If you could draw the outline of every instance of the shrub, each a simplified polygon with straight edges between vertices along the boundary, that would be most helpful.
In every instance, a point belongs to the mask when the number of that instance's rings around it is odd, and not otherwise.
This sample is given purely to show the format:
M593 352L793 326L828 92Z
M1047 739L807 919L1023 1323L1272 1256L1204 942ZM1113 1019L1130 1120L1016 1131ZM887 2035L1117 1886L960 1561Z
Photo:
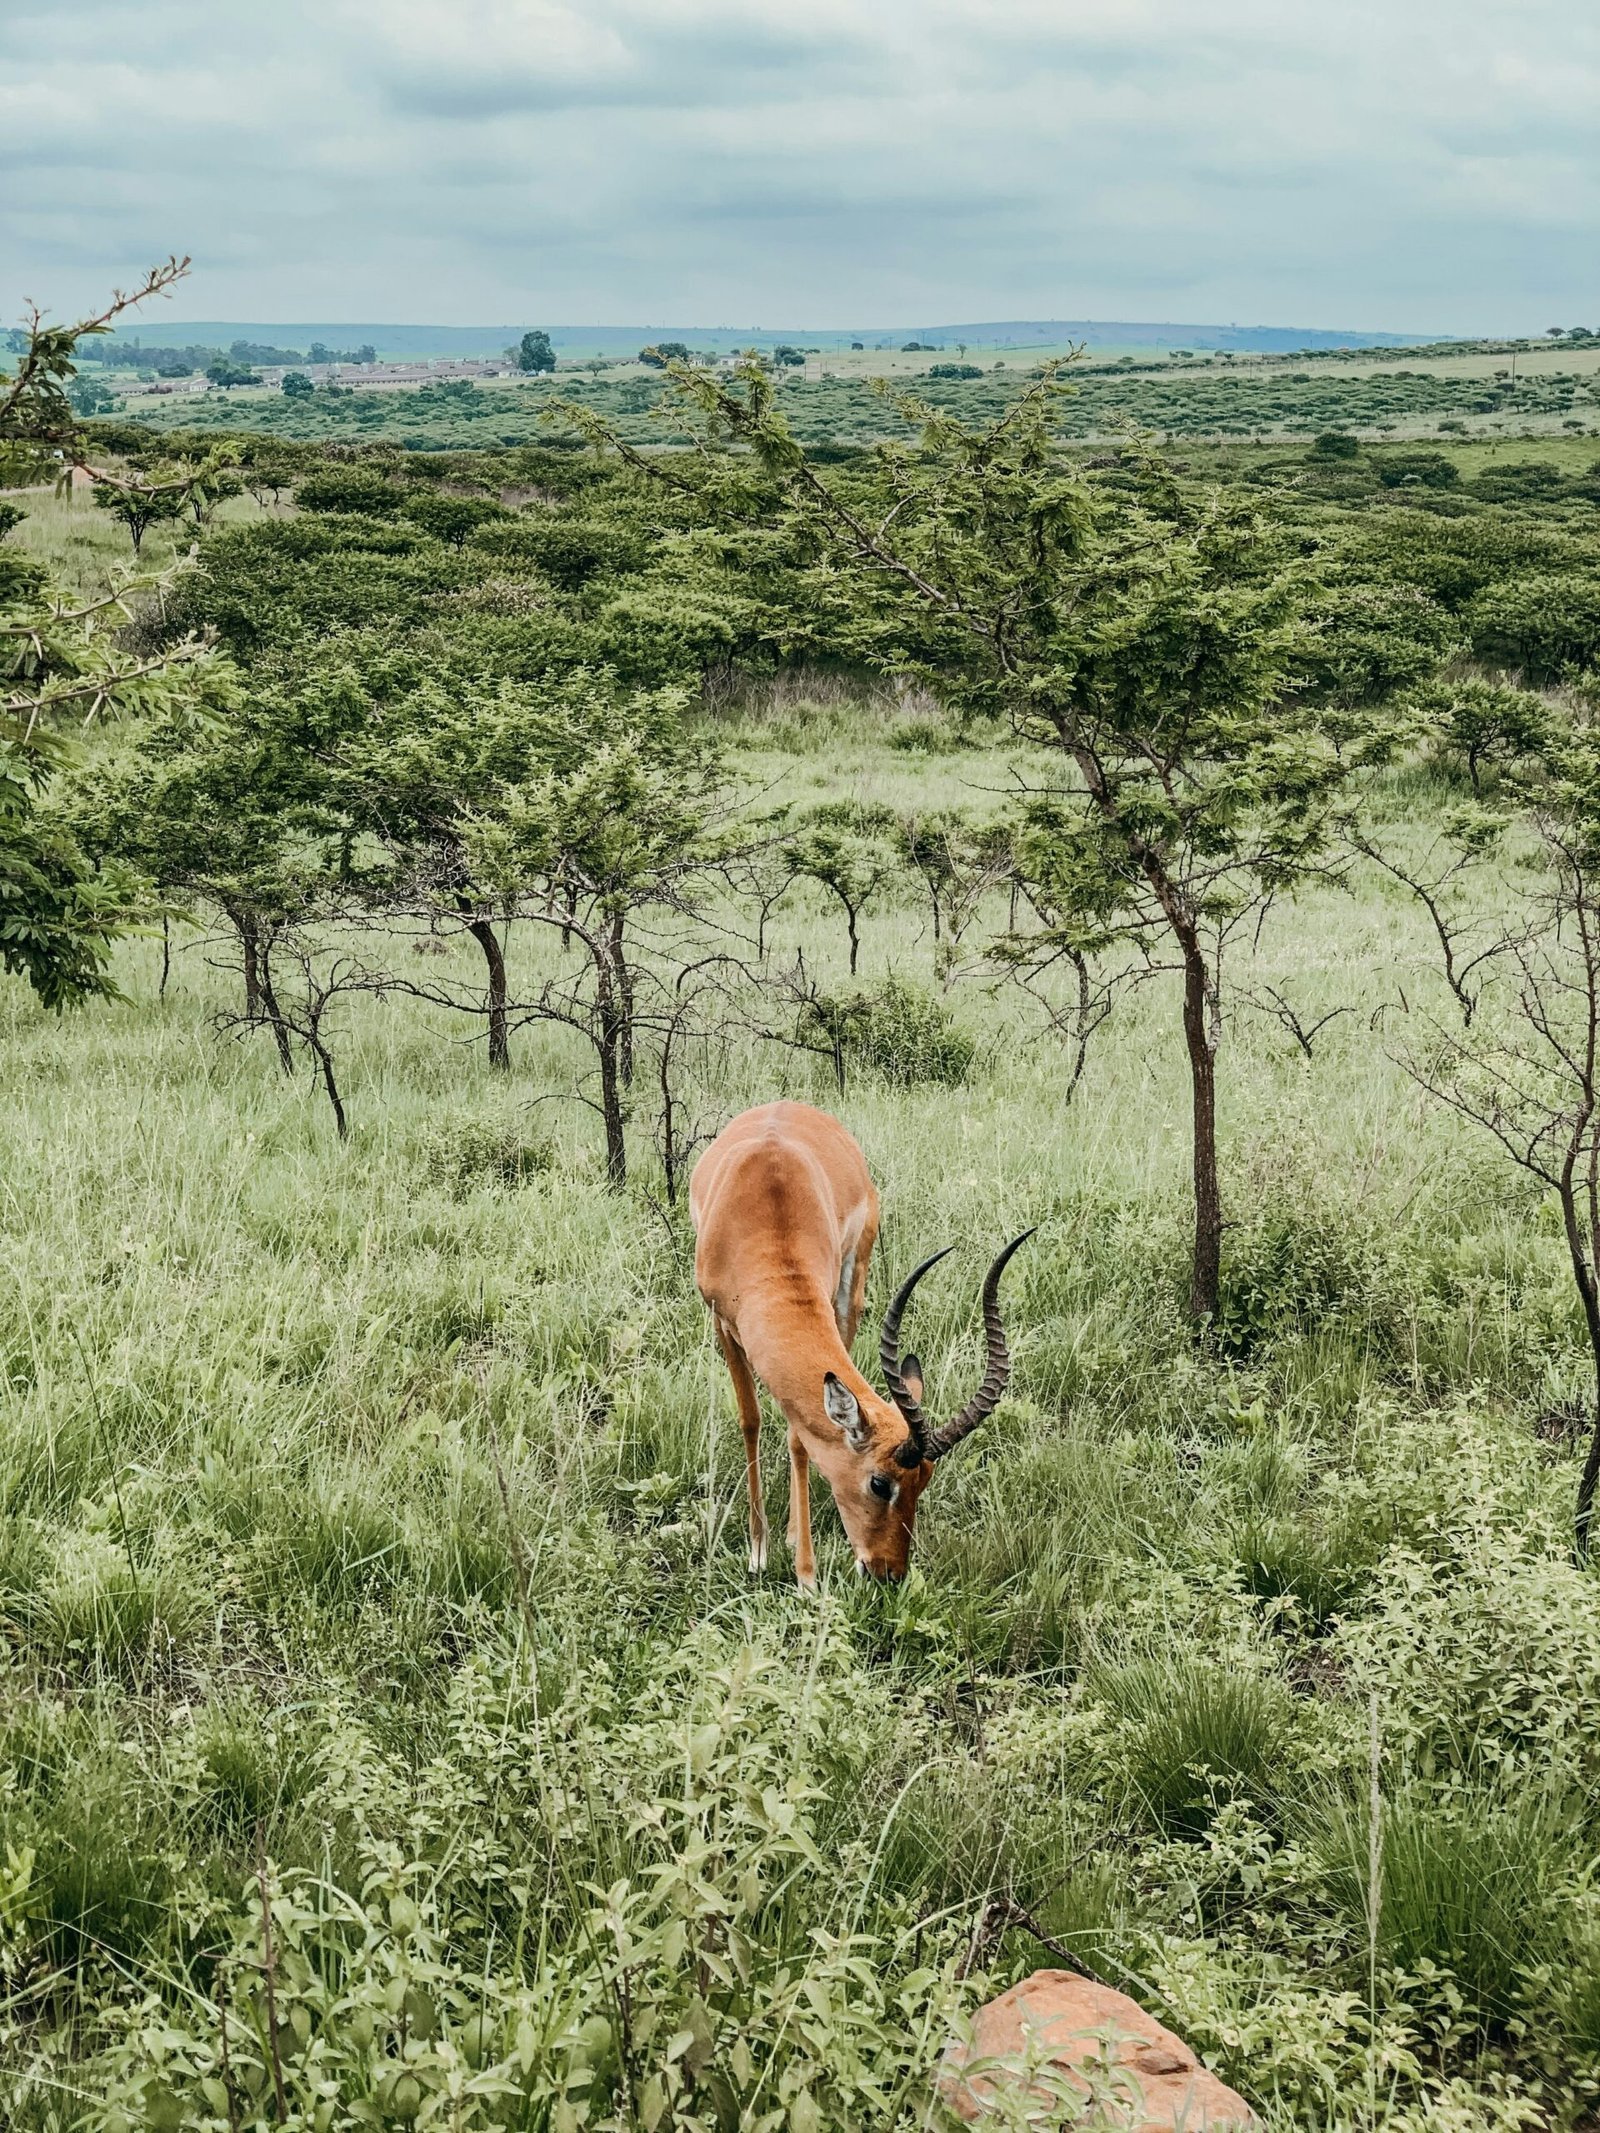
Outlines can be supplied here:
M554 1154L548 1140L528 1134L514 1118L480 1118L449 1121L430 1129L421 1142L422 1165L429 1178L459 1196L484 1184L518 1188L550 1170Z
M1407 451L1388 454L1376 462L1379 479L1386 487L1401 488L1420 487L1437 489L1454 487L1460 484L1460 472L1454 462L1439 452Z
M837 995L821 995L808 1005L806 1035L832 1043L843 1060L900 1087L929 1082L953 1086L965 1080L976 1054L976 1041L958 1026L948 1008L935 996L895 977L880 984Z
M351 513L382 517L398 514L405 500L405 492L378 472L363 467L330 466L304 477L296 486L295 499L300 510L330 513Z

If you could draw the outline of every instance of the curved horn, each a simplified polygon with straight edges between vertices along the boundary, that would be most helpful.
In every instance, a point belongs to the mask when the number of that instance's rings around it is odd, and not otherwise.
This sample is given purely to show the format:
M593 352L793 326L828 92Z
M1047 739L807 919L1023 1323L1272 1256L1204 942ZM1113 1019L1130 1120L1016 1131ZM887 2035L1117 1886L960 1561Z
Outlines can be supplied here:
M886 1385L891 1398L907 1424L908 1444L901 1451L914 1450L915 1458L902 1458L903 1465L916 1465L926 1456L927 1423L919 1402L911 1393L900 1371L899 1327L905 1308L919 1280L956 1247L949 1246L927 1258L911 1272L898 1289L885 1315L880 1342L880 1361Z
M984 1281L981 1297L987 1347L987 1363L984 1378L976 1395L952 1420L935 1431L923 1435L922 1445L924 1456L931 1461L939 1459L975 1429L992 1412L1005 1391L1010 1375L1010 1357L998 1306L998 1289L1003 1272L1014 1253L1036 1231L1029 1229L1011 1241L994 1261Z

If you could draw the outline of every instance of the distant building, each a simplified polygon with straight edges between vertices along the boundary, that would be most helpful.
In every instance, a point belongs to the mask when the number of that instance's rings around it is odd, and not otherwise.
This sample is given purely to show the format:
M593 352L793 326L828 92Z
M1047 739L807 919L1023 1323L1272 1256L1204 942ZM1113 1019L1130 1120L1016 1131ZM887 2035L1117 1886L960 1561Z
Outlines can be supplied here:
M512 374L517 366L505 359L444 359L429 361L360 364L342 363L289 365L263 368L258 374L265 385L280 389L285 375L297 370L319 387L335 384L348 389L396 389L461 379L475 380Z
M176 380L159 380L130 384L116 388L123 397L182 395L205 393L212 389L211 380L201 376Z

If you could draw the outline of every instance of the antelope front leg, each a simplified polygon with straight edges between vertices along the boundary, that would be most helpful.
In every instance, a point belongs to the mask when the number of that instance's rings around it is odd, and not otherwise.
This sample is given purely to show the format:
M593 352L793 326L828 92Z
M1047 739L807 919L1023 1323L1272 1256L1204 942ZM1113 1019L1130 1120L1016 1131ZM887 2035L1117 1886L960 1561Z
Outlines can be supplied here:
M750 1541L749 1568L753 1575L765 1571L768 1551L768 1532L759 1467L760 1406L755 1380L745 1355L730 1332L719 1322L716 1330L734 1389L745 1444L746 1456Z
M798 1434L791 1431L789 1438L790 1462L790 1500L787 1539L793 1559L797 1581L802 1589L814 1592L816 1584L809 1497L809 1456Z

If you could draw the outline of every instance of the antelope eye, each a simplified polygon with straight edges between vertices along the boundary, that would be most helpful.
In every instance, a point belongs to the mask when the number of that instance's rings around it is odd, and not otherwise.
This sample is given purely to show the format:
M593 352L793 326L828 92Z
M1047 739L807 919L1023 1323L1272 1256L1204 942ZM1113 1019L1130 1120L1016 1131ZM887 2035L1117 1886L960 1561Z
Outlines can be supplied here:
M881 1500L887 1501L892 1500L894 1493L894 1483L889 1477L880 1473L873 1473L869 1479L868 1486L870 1493Z

